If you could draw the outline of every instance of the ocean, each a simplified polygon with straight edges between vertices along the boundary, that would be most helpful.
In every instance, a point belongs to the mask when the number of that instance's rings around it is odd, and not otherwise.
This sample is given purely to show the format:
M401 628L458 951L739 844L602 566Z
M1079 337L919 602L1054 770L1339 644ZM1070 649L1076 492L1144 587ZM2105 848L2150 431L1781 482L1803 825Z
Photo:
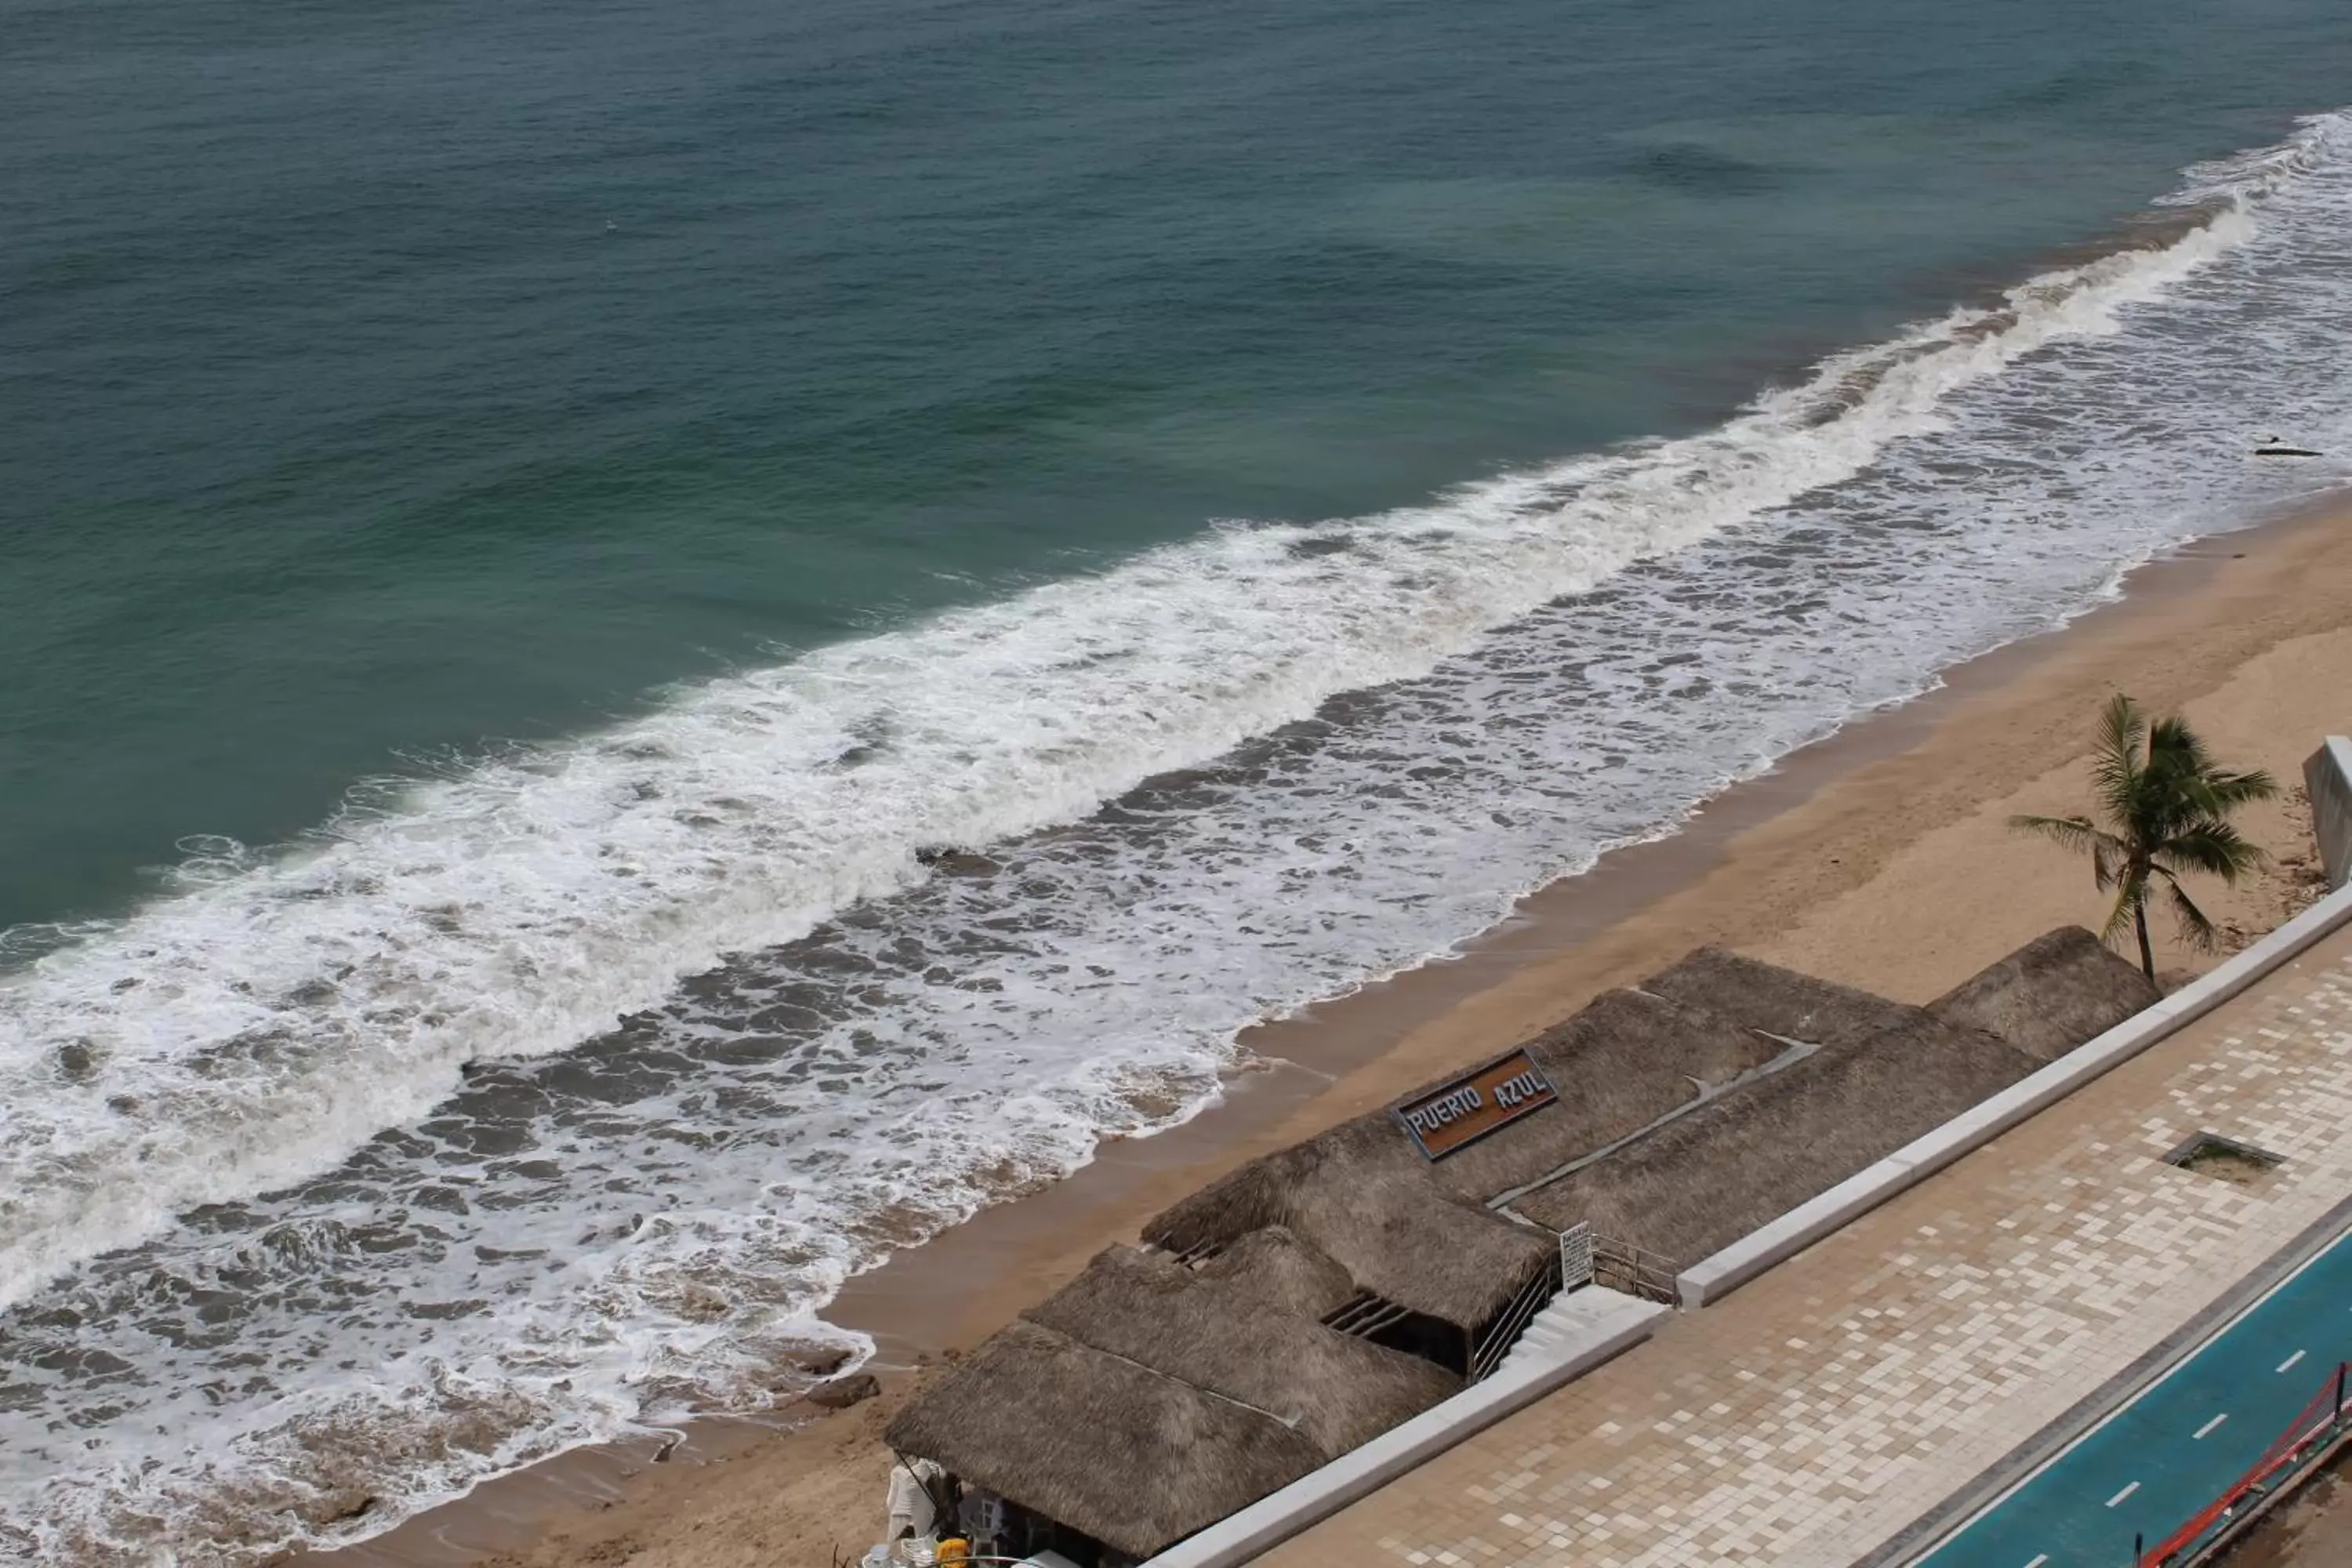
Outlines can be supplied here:
M641 1425L787 1398L795 1356L863 1342L824 1321L841 1280L975 1211L1213 1104L1244 1027L1449 951L1609 847L1672 832L1699 801L1974 655L2079 615L2138 562L2343 485L2352 461L2250 462L2262 436L2352 453L2352 17L2323 0L1583 5L866 0L258 5L250 0L12 0L0 29L0 1549L28 1563L246 1563L283 1546L362 1538L490 1474Z

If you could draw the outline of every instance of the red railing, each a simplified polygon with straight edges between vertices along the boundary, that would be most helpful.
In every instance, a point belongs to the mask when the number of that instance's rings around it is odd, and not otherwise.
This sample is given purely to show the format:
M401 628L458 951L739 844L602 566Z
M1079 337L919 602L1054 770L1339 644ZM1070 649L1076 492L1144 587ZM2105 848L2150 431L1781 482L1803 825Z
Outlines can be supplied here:
M2268 1496L2292 1478L2346 1426L2346 1383L2352 1365L2341 1362L2329 1371L2323 1387L2243 1476L2169 1537L2137 1558L2139 1568L2173 1568L2186 1563L2235 1521L2242 1505Z

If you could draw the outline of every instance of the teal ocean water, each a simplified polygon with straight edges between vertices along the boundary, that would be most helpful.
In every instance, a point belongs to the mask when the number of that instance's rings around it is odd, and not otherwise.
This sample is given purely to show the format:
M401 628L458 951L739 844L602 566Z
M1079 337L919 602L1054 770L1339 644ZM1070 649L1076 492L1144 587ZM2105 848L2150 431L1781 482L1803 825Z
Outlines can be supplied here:
M1698 799L1973 654L2081 611L2148 555L2342 481L2350 464L2250 465L2260 435L2352 448L2352 19L2322 0L1877 5L940 3L252 5L247 0L16 0L0 25L0 1544L35 1562L242 1562L288 1542L362 1536L502 1468L685 1410L766 1401L842 1278L992 1200L1210 1103L1244 1025L1446 950L1610 845L1670 830Z

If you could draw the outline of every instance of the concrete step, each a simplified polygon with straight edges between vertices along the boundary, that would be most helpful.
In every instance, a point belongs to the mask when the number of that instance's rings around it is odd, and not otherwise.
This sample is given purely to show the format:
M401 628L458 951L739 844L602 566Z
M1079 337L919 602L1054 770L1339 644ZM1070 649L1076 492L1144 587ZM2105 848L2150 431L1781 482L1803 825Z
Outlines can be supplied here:
M1594 1290L1613 1300L1617 1294L1597 1286L1587 1286L1576 1291L1561 1292L1531 1319L1497 1367L1497 1373L1552 1360L1562 1347L1589 1339L1599 1299L1585 1300Z

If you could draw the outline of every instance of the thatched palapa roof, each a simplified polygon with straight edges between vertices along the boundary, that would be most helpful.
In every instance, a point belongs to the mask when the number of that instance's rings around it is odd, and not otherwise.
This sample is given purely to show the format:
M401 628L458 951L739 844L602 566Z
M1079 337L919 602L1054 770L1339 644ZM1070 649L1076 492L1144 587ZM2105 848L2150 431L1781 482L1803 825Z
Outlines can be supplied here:
M1704 1008L1637 991L1612 990L1526 1047L1560 1098L1430 1167L1432 1180L1459 1196L1479 1201L1541 1178L1657 1121L1661 1117L1767 1062L1785 1047Z
M1301 1433L1262 1412L1067 1338L1035 1323L1019 1321L992 1337L950 1374L901 1411L885 1431L885 1441L900 1452L933 1458L953 1473L1133 1556L1143 1559L1312 1471L1328 1457Z
M1386 1112L1353 1119L1306 1142L1258 1158L1147 1222L1142 1239L1172 1252L1186 1253L1230 1243L1270 1225L1285 1227L1341 1266L1358 1285L1403 1307L1475 1332L1556 1257L1556 1238L1441 1193L1401 1127Z
M1326 1328L1316 1321L1283 1313L1226 1282L1202 1278L1164 1255L1117 1246L1099 1255L1070 1285L1024 1314L1033 1322L1203 1389L1258 1408L1296 1429L1328 1457L1337 1457L1459 1391L1463 1381L1424 1360Z
M1550 1259L1550 1237L1493 1217L1486 1203L1602 1150L1775 1060L1790 1040L1840 1046L1912 1024L1918 1010L1713 948L1701 950L1633 990L1611 991L1527 1046L1559 1098L1437 1163L1424 1161L1388 1111L1356 1119L1307 1142L1256 1160L1147 1224L1144 1239L1178 1253L1232 1244L1265 1226L1283 1226L1341 1266L1359 1286L1413 1310L1475 1331ZM1517 1205L1519 1213L1542 1221L1536 1208Z
M1795 1207L2024 1076L2039 1064L2023 1053L1982 1031L1953 1028L1919 1009L1898 1008L1899 1024L1863 1040L1847 1038L1713 1101L1515 1203L1517 1211L1556 1230L1587 1221L1597 1233L1632 1243L1683 1265L1697 1261Z
M1901 1027L1916 1010L1877 995L1745 957L1716 945L1697 949L1677 963L1641 983L1640 991L1701 1008L1740 1026L1786 1039L1833 1046Z
M2069 925L2043 934L1929 1005L1927 1010L1948 1024L1991 1032L2042 1062L2053 1060L2158 1002L2161 996L2138 968L2114 953L2084 929Z
M1585 1221L1599 1234L1688 1265L1780 1216L2156 1000L2140 975L2072 927L2033 942L1923 1010L1709 947L1631 989L1612 992L1525 1046L1559 1096L1440 1160L1426 1161L1391 1110L1358 1118L1248 1163L1149 1221L1141 1234L1159 1252L1116 1247L900 1412L887 1440L1121 1552L1143 1558L1258 1500L1458 1390L1460 1356L1514 1297L1554 1266L1558 1231ZM1382 1345L1328 1328L1321 1320L1368 1292L1460 1331L1372 1312Z
M1320 1320L1356 1296L1356 1287L1344 1268L1282 1226L1269 1226L1241 1237L1197 1266L1201 1276L1226 1282L1261 1302L1304 1318Z

